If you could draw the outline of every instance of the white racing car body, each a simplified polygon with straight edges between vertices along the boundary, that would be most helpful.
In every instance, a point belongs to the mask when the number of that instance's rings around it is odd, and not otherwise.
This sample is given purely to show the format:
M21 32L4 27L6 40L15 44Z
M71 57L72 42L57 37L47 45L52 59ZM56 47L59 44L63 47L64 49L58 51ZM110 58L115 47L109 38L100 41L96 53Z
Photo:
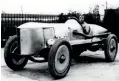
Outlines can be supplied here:
M74 19L70 19L68 20L64 23L41 23L31 22L23 24L20 26L18 28L20 32L20 40L21 54L26 55L33 54L44 48L46 48L50 45L53 45L55 41L56 40L60 38L64 38L68 41L69 41L71 45L81 44L94 42L99 41L100 41L100 38L96 38L96 37L94 38L86 39L82 36L78 35L74 35L73 32L73 30L77 30L80 33L84 34L83 30L80 24ZM106 30L106 29L100 26L91 24L87 24L90 26L90 35L98 35L103 33L108 30Z

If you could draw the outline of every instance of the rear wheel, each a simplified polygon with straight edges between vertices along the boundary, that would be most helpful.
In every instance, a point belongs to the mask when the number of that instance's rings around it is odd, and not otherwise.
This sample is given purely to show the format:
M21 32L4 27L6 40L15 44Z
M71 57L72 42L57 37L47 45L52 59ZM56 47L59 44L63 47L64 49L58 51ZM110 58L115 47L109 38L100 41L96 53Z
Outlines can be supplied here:
M107 38L106 40L105 49L105 57L108 62L110 62L114 61L117 54L118 46L117 38L114 34L110 34Z
M68 73L70 66L71 59L70 58L71 53L71 49L68 44L68 42L61 40L60 40L56 42L51 48L49 55L48 63L49 67L49 70L52 76L56 79L61 78L65 76L66 76L67 72Z
M23 68L26 64L28 60L28 58L24 56L20 55L20 53L17 42L17 36L15 35L16 36L11 36L7 42L5 46L4 54L4 58L7 65L7 66L13 70L19 70Z

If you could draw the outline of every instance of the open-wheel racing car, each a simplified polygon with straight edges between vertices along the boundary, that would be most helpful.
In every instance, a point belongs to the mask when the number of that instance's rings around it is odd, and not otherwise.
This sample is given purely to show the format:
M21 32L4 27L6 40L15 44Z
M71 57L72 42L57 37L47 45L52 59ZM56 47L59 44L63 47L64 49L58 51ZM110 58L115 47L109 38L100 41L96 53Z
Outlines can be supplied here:
M21 25L16 29L17 31L17 35L11 36L7 42L5 46L4 55L5 61L8 67L13 70L19 70L23 68L27 63L28 60L30 60L34 62L47 62L48 60L48 65L50 73L56 79L64 77L68 72L70 68L71 58L72 57L76 59L78 59L79 55L84 51L89 50L91 51L104 50L106 61L110 62L114 61L117 53L118 47L117 37L113 34L107 31L107 29L103 28L103 27L91 24L90 25L90 26L87 33L85 33L85 28L83 28L78 19L71 17L67 19L68 20L64 23L49 23L29 22ZM42 57L45 59L43 60L39 60L35 58L37 57Z

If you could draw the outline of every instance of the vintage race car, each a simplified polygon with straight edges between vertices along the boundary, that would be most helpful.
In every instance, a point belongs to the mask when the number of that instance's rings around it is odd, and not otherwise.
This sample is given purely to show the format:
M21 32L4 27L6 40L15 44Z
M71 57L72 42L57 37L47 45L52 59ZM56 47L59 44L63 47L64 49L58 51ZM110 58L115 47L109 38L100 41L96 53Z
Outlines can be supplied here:
M23 68L27 63L28 59L29 60L36 62L47 62L48 60L48 64L49 70L52 76L57 79L57 78L61 78L65 76L68 72L70 68L71 58L71 57L76 59L77 61L79 56L83 51L89 50L91 51L104 50L106 60L110 62L114 61L116 56L118 47L117 38L115 35L107 31L108 30L100 26L91 24L87 24L89 25L88 31L88 35L84 33L84 29L80 23L79 23L78 19L74 18L70 18L64 23L48 23L30 22L26 23L19 26L16 31L17 31L17 35L13 36L10 37L5 46L4 54L5 60L6 63L8 67L14 70L18 70ZM41 60L35 59L39 57L43 57L44 59Z

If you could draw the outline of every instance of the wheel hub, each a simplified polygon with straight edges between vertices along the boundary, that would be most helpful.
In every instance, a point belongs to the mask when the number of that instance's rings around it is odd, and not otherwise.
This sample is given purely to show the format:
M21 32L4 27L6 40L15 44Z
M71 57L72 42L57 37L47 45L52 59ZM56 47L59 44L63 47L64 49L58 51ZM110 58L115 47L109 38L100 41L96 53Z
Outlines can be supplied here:
M59 62L62 63L66 60L66 57L62 54L59 59Z
M110 50L112 53L114 49L115 51L115 47L112 45L111 45Z

